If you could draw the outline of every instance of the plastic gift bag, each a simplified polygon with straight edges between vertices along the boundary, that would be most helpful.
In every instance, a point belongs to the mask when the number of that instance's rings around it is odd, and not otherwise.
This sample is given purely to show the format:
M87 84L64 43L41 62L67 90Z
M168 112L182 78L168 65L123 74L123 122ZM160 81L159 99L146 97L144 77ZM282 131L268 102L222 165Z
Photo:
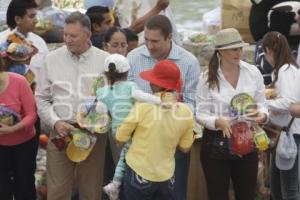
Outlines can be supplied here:
M246 155L252 152L253 152L254 148L253 139L253 135L249 127L249 125L246 121L240 120L235 120L237 121L233 121L231 127L232 131L231 140L231 151L235 154L242 156Z
M251 127L251 129L254 135L254 142L256 146L260 151L264 151L268 149L269 148L270 140L267 135L265 131L258 125L257 124L253 124Z

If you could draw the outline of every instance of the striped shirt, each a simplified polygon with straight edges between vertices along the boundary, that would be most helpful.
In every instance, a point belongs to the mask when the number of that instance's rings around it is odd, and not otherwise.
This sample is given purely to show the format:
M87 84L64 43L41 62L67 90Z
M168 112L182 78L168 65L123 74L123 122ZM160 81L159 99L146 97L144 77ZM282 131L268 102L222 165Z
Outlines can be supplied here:
M195 108L195 97L196 89L198 82L200 74L200 66L198 61L195 56L186 50L172 42L171 50L167 58L168 59L176 63L181 71L181 75L183 80L183 89L182 87L183 95L183 99L185 103L191 105L191 108ZM146 46L144 45L131 51L127 56L131 69L129 73L129 80L136 82L139 87L146 92L152 93L149 83L141 78L139 74L143 71L151 69L158 61L151 56Z
M41 78L36 93L36 98L38 110L38 113L41 119L53 127L58 120L65 120L71 122L75 122L75 117L80 108L84 103L85 100L90 97L92 85L95 78L104 73L104 60L110 54L94 47L89 48L86 52L81 55L79 59L73 56L69 51L66 46L64 46L54 51L50 52L46 58L45 65L41 70Z

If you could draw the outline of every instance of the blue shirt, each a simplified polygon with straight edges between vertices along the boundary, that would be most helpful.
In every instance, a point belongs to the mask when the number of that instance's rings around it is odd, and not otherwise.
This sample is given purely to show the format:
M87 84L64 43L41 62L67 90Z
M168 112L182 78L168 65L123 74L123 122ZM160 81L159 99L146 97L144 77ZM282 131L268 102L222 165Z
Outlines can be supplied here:
M200 66L198 61L196 57L188 51L172 42L171 50L167 58L168 59L176 63L180 69L181 75L183 82L183 86L182 90L183 94L183 101L188 104L194 111L195 105L195 97L196 89L198 82L200 74ZM143 71L151 69L158 61L156 59L152 58L146 46L142 44L142 46L135 49L130 52L127 57L131 68L129 72L129 76L128 79L133 81L143 90L148 93L152 93L149 83L141 78L139 74Z
M121 82L116 82L112 87L108 85L101 88L97 89L96 95L98 100L104 103L107 107L111 115L112 119L112 132L115 137L115 135L117 126L125 119L133 106L135 101L132 96L133 91L134 91L139 88L138 87L135 82L127 81L119 81Z

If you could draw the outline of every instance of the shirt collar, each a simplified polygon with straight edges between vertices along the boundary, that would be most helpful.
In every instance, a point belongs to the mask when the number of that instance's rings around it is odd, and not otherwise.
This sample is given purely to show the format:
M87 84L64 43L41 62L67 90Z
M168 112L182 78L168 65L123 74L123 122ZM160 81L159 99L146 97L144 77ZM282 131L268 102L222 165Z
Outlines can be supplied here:
M172 44L170 52L167 58L167 59L174 60L179 60L180 58L179 52L178 50L179 46L173 41L172 40ZM150 53L147 48L146 45L143 45L143 47L141 53L143 55L147 57L152 58L152 55L151 57Z
M92 52L92 48L93 48L90 44L90 47L83 53L79 56L79 60L78 57L73 54L69 51L67 47L66 47L69 54L72 59L78 61L83 61L87 60L89 56Z
M248 68L243 64L243 61L240 61L239 68L240 66L240 75L241 73L241 72L245 70L246 69ZM223 76L223 73L220 67L218 69L218 74Z

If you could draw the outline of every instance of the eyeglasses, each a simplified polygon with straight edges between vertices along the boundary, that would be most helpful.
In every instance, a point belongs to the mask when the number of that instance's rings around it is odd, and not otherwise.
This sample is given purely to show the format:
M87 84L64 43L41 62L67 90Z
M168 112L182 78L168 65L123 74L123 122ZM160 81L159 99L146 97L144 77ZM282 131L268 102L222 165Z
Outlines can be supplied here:
M128 44L126 43L117 43L109 44L111 43L106 43L107 45L113 48L120 48L118 47L123 48L127 48L128 46Z

